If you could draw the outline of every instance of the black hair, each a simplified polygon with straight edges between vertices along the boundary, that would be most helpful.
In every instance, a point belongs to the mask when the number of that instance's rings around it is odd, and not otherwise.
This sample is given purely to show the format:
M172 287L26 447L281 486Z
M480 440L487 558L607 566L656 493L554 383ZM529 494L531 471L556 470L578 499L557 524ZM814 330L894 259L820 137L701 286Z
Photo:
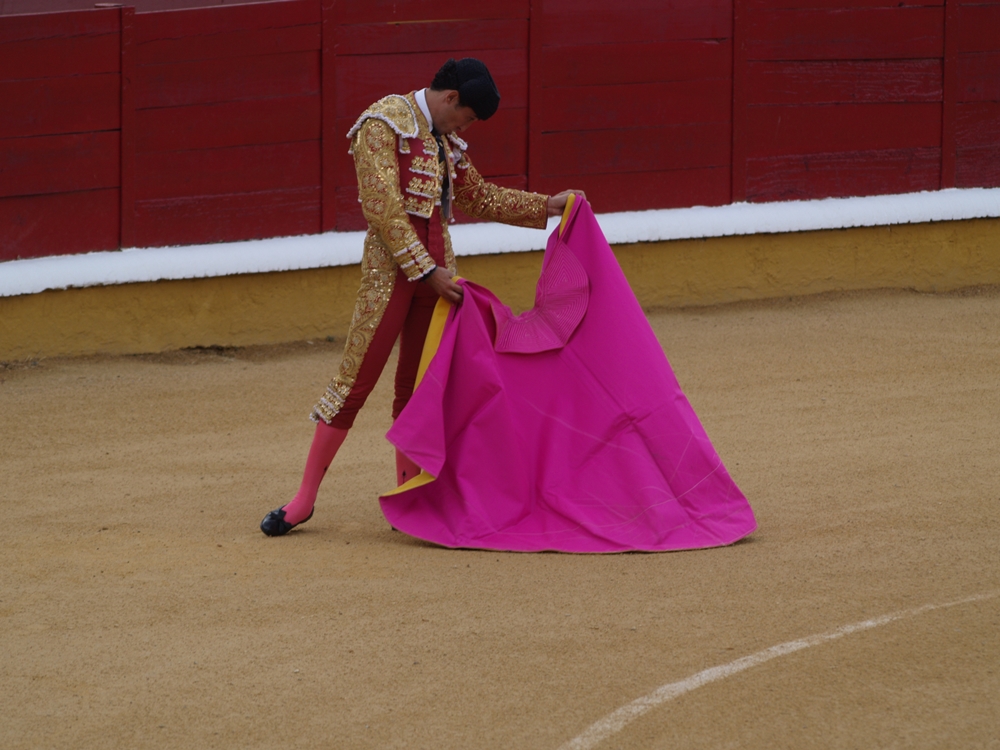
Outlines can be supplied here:
M486 65L476 58L464 58L460 60L449 59L438 71L431 84L431 89L435 91L456 90L459 94L459 105L472 108L479 120L486 120L495 113L499 105L500 95Z

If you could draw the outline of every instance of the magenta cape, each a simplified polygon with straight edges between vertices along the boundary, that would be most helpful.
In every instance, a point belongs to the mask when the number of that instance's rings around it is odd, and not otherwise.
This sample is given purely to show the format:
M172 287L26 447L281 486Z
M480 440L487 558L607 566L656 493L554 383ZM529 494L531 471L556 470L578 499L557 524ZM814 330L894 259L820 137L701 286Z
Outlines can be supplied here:
M396 529L443 546L516 551L616 552L678 550L728 545L753 532L756 524L749 504L724 467L676 379L587 202L578 199L561 234L556 230L549 239L533 309L517 317L485 288L464 281L464 303L449 310L437 348L411 400L386 437L423 469L423 475L379 499L385 516Z

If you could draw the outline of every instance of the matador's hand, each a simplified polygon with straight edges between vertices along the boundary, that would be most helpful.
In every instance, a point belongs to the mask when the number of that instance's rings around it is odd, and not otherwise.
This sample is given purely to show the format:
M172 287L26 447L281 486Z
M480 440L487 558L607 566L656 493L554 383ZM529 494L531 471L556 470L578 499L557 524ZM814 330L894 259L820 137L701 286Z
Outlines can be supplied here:
M454 304L459 304L463 298L464 289L453 280L450 272L445 268L438 266L435 270L426 277L422 282L427 284L444 299Z
M562 214L565 208L569 195L573 194L586 200L585 192L581 190L566 190L548 198L546 206L548 216L557 216Z

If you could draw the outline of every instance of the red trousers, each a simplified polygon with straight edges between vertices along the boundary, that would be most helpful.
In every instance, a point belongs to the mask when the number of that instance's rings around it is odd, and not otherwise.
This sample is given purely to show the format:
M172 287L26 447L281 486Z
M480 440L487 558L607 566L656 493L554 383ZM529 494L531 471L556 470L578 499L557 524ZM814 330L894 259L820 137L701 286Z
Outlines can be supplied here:
M430 287L418 281L410 281L402 270L397 269L394 287L376 332L365 354L354 384L342 407L329 424L335 428L349 429L379 379L396 341L400 340L399 358L395 378L395 395L392 411L393 420L400 414L412 395L426 335L438 297ZM443 234L439 209L435 210L430 220L410 215L410 221L435 264L446 268Z

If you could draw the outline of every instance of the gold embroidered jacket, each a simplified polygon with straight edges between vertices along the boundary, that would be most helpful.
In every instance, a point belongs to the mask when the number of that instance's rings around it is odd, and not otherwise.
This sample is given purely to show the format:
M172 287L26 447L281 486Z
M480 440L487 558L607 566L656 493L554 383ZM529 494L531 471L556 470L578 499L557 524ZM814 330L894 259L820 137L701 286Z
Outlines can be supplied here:
M545 228L547 220L546 205L547 196L499 187L483 180L466 154L467 144L454 134L447 136L445 166L440 163L437 142L412 93L406 96L394 95L383 98L366 110L348 133L355 162L359 186L359 199L369 227L365 242L365 255L391 257L411 281L417 279L433 268L434 264L410 223L408 215L430 218L436 207L440 210L445 167L448 171L454 204L471 217L528 227ZM453 274L456 269L447 223L443 221L446 263Z

